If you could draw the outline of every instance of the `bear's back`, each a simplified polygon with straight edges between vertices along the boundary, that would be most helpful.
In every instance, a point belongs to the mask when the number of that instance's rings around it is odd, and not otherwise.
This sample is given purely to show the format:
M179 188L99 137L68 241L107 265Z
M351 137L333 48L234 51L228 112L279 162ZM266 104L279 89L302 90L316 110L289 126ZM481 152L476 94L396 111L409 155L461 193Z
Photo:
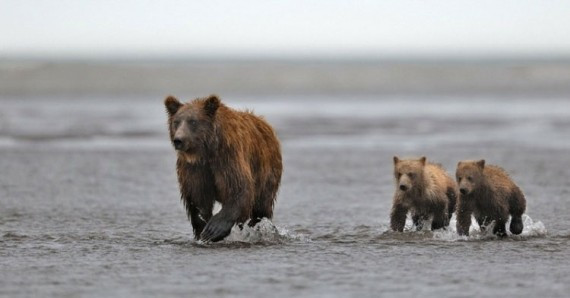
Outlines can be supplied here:
M441 164L433 163L428 163L426 166L426 170L433 182L437 187L442 189L446 191L450 187L454 187L455 182L451 176L447 172Z
M216 124L219 128L218 136L226 149L222 152L232 152L232 155L241 156L242 160L248 162L252 170L257 173L257 180L270 175L280 177L282 169L282 160L279 141L276 134L271 126L261 117L248 110L242 111L233 109L224 105L219 108L216 120Z
M498 166L492 165L486 165L484 169L483 173L487 182L491 189L495 193L503 196L511 192L516 186L508 173L502 168Z
M251 111L246 110L242 111L233 109L224 105L220 107L216 119L216 125L220 128L221 136L226 142L226 143L235 145L239 144L246 145L256 145L253 147L261 147L259 146L278 144L278 139L272 127L260 116L256 115ZM247 150L250 148L241 148Z

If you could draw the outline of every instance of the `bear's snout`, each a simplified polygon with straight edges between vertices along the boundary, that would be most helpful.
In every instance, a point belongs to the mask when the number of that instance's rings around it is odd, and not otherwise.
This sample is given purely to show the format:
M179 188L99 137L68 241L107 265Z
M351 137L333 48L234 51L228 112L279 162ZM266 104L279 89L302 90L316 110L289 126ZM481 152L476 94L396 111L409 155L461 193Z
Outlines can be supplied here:
M174 148L177 150L178 150L182 149L183 145L183 143L181 139L177 138L176 137L173 141Z
M466 188L460 188L460 192L462 195L466 195L468 191L467 190Z
M409 190L408 189L408 187L407 186L402 184L402 185L399 186L400 190L405 191Z

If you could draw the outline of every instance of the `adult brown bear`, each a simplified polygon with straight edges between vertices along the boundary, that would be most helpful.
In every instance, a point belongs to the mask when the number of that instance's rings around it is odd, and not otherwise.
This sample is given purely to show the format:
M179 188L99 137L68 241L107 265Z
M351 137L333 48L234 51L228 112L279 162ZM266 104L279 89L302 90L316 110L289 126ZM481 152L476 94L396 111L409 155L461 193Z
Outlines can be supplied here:
M271 219L273 214L273 208L282 175L282 161L279 142L274 131L266 121L248 111L238 111L225 106L216 95L212 95L206 98L199 98L187 103L182 103L172 96L168 96L164 102L168 115L168 123L171 141L177 152L177 171L181 197L193 227L195 238L205 241L220 241L229 234L234 224L240 224L250 219L249 225L253 226L264 217ZM222 203L222 209L215 215L211 215L215 201Z

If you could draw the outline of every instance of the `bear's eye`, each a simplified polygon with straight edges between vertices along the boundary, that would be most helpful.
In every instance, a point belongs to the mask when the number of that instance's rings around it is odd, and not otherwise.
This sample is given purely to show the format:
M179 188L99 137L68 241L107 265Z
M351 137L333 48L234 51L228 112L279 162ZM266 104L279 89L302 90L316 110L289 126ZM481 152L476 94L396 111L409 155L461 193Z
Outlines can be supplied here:
M468 176L467 179L467 180L471 182L473 180L472 176Z
M189 124L192 126L196 126L197 125L197 121L195 120L189 120Z
M174 120L173 123L174 126L179 126L180 122L180 120Z
M398 179L402 176L402 173L398 172L397 171L396 175Z
M408 176L413 179L415 175L415 174L410 172L409 174L408 172Z

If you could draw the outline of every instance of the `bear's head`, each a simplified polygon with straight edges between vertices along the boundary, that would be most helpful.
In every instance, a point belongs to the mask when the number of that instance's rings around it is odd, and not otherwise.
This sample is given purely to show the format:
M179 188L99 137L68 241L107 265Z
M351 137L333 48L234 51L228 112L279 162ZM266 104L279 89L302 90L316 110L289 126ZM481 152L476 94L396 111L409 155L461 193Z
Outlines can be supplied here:
M171 142L176 150L190 163L197 161L207 152L205 151L214 138L214 130L216 113L221 104L219 98L213 94L208 97L196 99L188 103L182 103L172 96L168 96L164 101L168 117L168 122Z
M426 164L426 157L422 157L416 160L414 159L408 159L404 160L400 159L396 156L394 156L394 172L397 190L402 192L406 192L411 191L416 189L422 185L423 178L424 168Z
M468 160L466 161L460 161L457 166L456 175L457 182L460 190L461 195L468 195L472 193L481 183L483 179L483 172L485 165L485 160L473 161Z

